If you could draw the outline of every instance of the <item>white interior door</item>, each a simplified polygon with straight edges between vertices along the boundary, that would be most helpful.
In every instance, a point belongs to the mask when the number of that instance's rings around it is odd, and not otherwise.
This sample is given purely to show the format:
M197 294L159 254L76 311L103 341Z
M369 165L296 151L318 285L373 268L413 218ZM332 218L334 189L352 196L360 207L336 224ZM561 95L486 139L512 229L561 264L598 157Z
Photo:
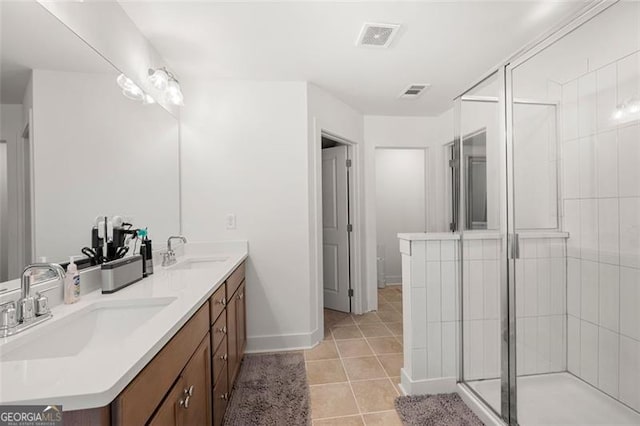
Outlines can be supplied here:
M349 294L350 282L349 262L348 199L348 185L347 146L342 145L322 150L322 174L323 238L323 267L324 307L344 312L350 312L350 298Z

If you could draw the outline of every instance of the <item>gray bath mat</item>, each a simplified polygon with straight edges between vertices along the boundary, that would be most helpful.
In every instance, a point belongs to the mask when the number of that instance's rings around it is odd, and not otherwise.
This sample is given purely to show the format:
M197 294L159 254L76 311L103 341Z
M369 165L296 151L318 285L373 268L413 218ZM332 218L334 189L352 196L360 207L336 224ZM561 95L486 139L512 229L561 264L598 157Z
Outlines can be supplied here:
M234 387L225 416L224 425L231 426L237 426L298 425L303 426L311 424L310 415L310 400L307 382L304 358L303 353L279 353L275 354L264 354L246 355Z
M453 393L449 394L428 395L414 396L404 396L398 397L395 401L395 407L404 425L411 426L483 426L483 422L479 419L463 401L458 394Z

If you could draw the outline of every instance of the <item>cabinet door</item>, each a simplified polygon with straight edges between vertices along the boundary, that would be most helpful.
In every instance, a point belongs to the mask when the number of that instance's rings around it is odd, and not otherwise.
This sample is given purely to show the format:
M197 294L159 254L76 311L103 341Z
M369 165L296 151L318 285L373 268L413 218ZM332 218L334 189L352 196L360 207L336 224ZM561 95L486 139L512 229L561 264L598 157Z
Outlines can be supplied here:
M150 426L173 426L182 424L183 409L180 402L183 401L183 397L184 383L181 376L180 377L156 412L149 423Z
M235 293L230 299L230 301L227 305L227 331L228 359L228 390L232 389L235 379L239 363L238 350L238 344L237 340L238 336L237 309L236 297L238 293Z
M185 368L182 374L182 380L184 384L183 394L184 398L183 409L182 425L211 425L211 352L209 335L207 335Z
M242 361L246 345L246 298L245 285L244 280L242 284L239 288L237 294L237 310L236 314L237 320L237 337L238 359L238 364Z

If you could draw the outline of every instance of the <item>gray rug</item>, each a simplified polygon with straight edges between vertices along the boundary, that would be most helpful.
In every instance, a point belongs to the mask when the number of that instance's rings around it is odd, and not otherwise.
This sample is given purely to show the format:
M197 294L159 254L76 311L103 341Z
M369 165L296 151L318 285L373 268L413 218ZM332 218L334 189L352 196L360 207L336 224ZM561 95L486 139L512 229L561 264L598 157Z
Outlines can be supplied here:
M458 394L453 393L451 394L425 395L417 396L404 396L398 397L395 401L395 407L404 425L409 426L483 426L483 423L462 400Z
M310 415L310 400L307 382L304 358L303 353L278 353L274 354L264 354L246 355L234 387L225 416L224 425L233 426L257 426L278 425L303 426L311 424Z

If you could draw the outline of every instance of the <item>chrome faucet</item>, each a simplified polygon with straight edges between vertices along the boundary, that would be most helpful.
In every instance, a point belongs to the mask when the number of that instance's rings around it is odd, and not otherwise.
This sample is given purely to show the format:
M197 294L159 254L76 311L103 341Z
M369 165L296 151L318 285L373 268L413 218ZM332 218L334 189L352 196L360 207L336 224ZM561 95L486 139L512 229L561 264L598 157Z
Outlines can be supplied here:
M21 295L17 302L17 310L16 303L12 301L0 305L0 337L4 337L18 333L52 317L48 304L48 298L37 291L35 297L31 295L31 275L34 270L45 269L53 271L64 284L65 272L63 268L58 264L52 263L35 263L24 268L22 276L21 289Z
M187 243L187 239L183 236L170 236L167 241L167 252L163 254L162 266L164 267L169 266L176 263L176 259L174 250L173 250L171 241L175 239L181 240L185 244Z

